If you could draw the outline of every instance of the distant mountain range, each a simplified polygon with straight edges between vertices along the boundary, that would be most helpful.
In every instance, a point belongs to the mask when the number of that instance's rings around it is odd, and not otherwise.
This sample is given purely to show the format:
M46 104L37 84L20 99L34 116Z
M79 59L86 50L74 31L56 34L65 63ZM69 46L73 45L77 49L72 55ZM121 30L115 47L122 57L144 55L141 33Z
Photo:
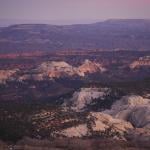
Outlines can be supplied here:
M21 19L0 19L0 27L5 27L16 24L44 24L59 25L65 25L80 24L78 23L83 24L87 24L101 21L103 20L95 19L84 19L80 20L82 19L78 20L63 20L65 19L59 20L43 20L33 19L35 20L31 19L33 20Z
M150 20L140 19L113 19L91 24L62 25L58 25L38 24L19 24L6 27L0 27L0 53L18 52L39 50L44 51L62 50L71 49L89 49L112 50L150 50Z

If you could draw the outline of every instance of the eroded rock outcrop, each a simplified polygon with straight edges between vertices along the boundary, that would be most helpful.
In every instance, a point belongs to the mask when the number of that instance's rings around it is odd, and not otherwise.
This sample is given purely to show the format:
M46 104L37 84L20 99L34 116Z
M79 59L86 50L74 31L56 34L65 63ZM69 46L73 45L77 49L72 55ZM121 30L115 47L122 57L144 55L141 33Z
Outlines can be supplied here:
M150 67L150 56L144 56L146 57L141 57L137 60L130 64L130 68L133 69L134 69L142 67Z
M87 60L85 60L81 66L77 67L72 66L67 63L63 61L50 61L42 63L37 69L37 71L43 72L42 73L50 78L58 78L66 76L79 76L83 77L87 74L89 74L97 72L102 72L106 71L106 70L101 64L97 63Z
M105 131L105 130L110 128L114 131L118 132L122 134L126 131L133 128L133 127L130 122L125 121L120 119L113 118L113 117L107 114L102 113L98 112L91 112L89 115L89 119L90 117L93 118L92 130L95 131Z
M82 111L85 109L86 109L87 106L94 102L94 100L98 99L98 98L102 100L106 99L105 98L105 96L106 96L110 93L111 89L107 88L82 88L78 91L74 92L74 93L71 99L70 98L71 104L71 109L77 112Z
M81 125L71 127L63 130L59 133L59 136L62 135L66 137L82 137L87 136L88 132L87 124L79 124Z
M128 121L130 121L134 127L139 128L145 128L143 127L149 128L150 124L150 99L144 98L140 96L135 95L131 95L129 96L125 96L121 98L123 99L116 101L118 102L114 103L111 109L112 110L107 110L103 112L111 115L116 118Z
M106 70L101 64L90 61L86 59L82 65L77 68L79 69L77 69L80 75L83 76L87 73L103 72L107 71Z
M38 66L39 67L27 71L23 70L20 71L19 74L16 75L16 71L17 73L18 71L17 69L9 70L0 70L0 83L4 83L8 80L12 80L14 75L16 80L21 82L27 80L35 80L39 81L47 79L52 80L55 78L74 77L83 77L88 74L96 73L97 72L102 73L107 70L100 64L89 60L85 60L81 66L75 67L71 65L66 62L62 61L50 61L44 62Z
M90 112L86 119L86 122L83 124L78 124L80 125L70 127L62 130L58 132L56 132L53 134L57 136L74 137L83 137L94 136L94 135L96 132L99 133L99 137L102 133L104 137L111 137L120 136L117 138L123 138L125 132L129 132L127 131L133 129L133 127L130 122L129 122L114 118L111 116L110 115L98 112Z
M38 69L38 71L44 72L42 73L48 76L48 77L52 78L56 77L54 78L59 78L59 77L67 75L71 76L75 74L75 70L72 66L65 62L61 61L54 61L50 62L45 62L40 65Z
M15 74L16 74L18 70L17 69L14 69L10 70L0 70L0 83L4 83L9 80L13 80L15 78L13 78Z

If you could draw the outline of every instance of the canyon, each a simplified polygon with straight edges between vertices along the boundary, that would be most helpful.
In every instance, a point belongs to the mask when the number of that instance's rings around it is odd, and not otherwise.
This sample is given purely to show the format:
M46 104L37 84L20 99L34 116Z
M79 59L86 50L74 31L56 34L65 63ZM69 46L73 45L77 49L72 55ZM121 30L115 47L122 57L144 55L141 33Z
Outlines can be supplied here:
M150 67L150 44L149 40L150 34L150 20L131 19L127 20L118 19L116 20L109 20L92 24L60 26L39 24L25 24L8 26L0 29L0 126L0 149L45 149L56 149L60 150L67 149L95 150L100 149L124 149L135 150L137 149L146 150L150 149Z

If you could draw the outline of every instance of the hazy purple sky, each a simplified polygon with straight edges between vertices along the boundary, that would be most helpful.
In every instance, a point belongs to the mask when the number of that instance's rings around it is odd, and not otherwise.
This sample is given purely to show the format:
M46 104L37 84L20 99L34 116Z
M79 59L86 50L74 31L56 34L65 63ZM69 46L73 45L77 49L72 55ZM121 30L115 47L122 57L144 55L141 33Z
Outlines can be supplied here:
M150 18L150 0L0 0L0 18L5 19L13 19L34 20L55 20L59 21L68 20L79 20L98 20L114 18Z

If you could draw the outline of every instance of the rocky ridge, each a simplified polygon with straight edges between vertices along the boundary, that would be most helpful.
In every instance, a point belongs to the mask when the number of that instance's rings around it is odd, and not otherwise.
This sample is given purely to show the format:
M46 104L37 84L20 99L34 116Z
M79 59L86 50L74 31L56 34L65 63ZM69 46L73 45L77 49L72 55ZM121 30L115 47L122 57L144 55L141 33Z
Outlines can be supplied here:
M130 64L130 68L133 69L135 69L143 67L150 67L150 56L144 56L146 57L141 57L137 60Z
M67 63L63 61L53 61L45 62L40 65L37 70L41 72L50 78L57 78L65 76L79 76L83 77L87 74L90 74L98 72L103 72L107 70L101 65L101 64L93 62L89 60L85 60L81 66L77 67L72 66Z
M52 79L68 77L73 77L77 76L79 77L83 77L87 74L90 74L98 72L102 73L107 70L100 64L87 60L85 60L81 66L77 67L75 67L63 61L50 61L41 63L39 66L33 69L26 71L17 69L7 70L0 70L0 83L6 83L6 81L14 80L19 81L32 80L41 81L47 79L51 80Z

